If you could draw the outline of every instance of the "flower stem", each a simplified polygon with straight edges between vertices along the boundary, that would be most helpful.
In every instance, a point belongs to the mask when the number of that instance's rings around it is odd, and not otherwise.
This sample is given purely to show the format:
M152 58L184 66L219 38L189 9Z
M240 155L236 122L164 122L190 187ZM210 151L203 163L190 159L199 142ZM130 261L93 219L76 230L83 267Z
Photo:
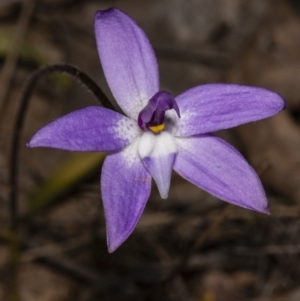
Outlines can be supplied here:
M18 292L14 289L17 287L16 280L17 282L17 273L19 266L19 256L18 229L18 175L19 153L19 149L20 139L24 122L31 97L35 87L41 77L58 72L70 75L78 80L82 84L100 101L101 105L112 110L116 110L97 84L85 73L74 66L63 64L58 64L56 65L51 65L37 70L31 77L24 90L19 108L17 112L16 120L13 129L11 149L9 161L9 167L10 199L10 218L11 222L10 226L11 244L11 274L9 286L9 294L12 301L19 300Z
M10 199L10 207L11 229L12 233L16 233L18 218L18 203L17 199L18 195L18 172L19 150L20 139L24 122L31 97L32 93L40 78L58 72L67 74L75 78L89 90L104 107L114 110L116 110L98 85L85 73L72 65L62 64L54 64L38 69L31 77L28 82L22 95L13 130L11 149L9 164Z
M19 252L20 250L18 240L18 232L17 228L18 224L18 179L19 147L22 130L30 100L36 85L41 77L58 72L67 74L75 78L89 90L104 107L114 110L115 109L109 100L97 84L84 72L73 66L65 64L57 64L55 65L50 65L39 69L33 74L28 82L22 95L21 102L17 114L13 130L11 149L9 161L9 172L10 194L10 218L11 222L10 227L10 234L12 238L11 243L11 264L10 268L11 274L9 285L9 292L8 292L10 300L15 301L19 300L17 289L17 273L19 266Z

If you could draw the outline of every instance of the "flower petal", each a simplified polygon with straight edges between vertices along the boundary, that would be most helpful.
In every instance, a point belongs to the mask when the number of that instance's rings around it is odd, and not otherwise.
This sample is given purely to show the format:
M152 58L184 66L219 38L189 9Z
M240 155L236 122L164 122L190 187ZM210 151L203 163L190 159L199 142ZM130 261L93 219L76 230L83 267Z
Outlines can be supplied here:
M98 50L103 69L109 86L116 100L124 112L131 118L136 119L141 109L146 105L148 101L159 89L159 79L157 62L154 52L148 39L145 34L131 18L121 11L117 9L109 9L104 11L98 11L95 16L95 31Z
M138 151L147 169L154 179L158 187L158 189L162 198L167 198L170 186L171 176L174 163L177 151L177 148L174 137L168 132L162 132L157 135L147 130L140 139L138 147Z
M285 108L285 101L278 94L262 88L253 87L231 84L207 84L190 89L177 97L176 99L181 115L181 119L176 122L180 123L176 135L182 137L208 133L237 126L246 123L266 118L276 114Z
M151 177L144 166L138 155L137 150L138 138L134 143L130 145L122 151L108 155L103 165L101 179L101 189L105 214L107 235L107 241L109 252L113 252L125 241L134 229L143 211L150 194L151 188Z
M136 122L120 114L108 109L100 107L87 107L87 108L73 112L55 120L38 131L32 138L28 144L29 147L48 147L74 151L109 151L121 149L131 143L137 136L141 132Z
M268 209L267 200L260 180L253 169L236 149L221 139L210 135L204 135L185 138L177 138L178 148L178 152L174 166L174 170L187 180L217 197L225 201L245 208L264 213L268 213Z

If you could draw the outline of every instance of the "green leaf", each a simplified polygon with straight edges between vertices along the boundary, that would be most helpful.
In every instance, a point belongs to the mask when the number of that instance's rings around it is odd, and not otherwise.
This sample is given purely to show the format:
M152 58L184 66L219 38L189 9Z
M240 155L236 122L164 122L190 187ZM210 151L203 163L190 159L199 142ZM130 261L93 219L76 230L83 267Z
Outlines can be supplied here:
M48 207L67 195L71 191L90 176L90 175L98 170L100 175L100 167L107 153L74 153L56 169L50 177L33 195L29 200L29 213L32 214Z

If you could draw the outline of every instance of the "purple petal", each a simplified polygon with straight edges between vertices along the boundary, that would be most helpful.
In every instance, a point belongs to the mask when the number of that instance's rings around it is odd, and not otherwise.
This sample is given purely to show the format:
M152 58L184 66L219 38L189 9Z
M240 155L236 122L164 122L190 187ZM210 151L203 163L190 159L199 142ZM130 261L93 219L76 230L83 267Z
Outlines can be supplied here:
M268 209L267 200L260 180L253 169L236 149L221 139L210 135L205 135L186 138L177 138L178 152L175 162L174 170L187 180L217 197L225 201L245 208L264 213L268 213Z
M149 131L143 134L139 141L138 151L146 167L151 175L154 179L158 187L158 189L162 198L167 198L170 186L171 176L174 163L177 151L177 147L173 136L167 132L162 132L157 135Z
M103 11L98 11L95 16L95 31L98 50L103 69L109 86L116 100L124 112L131 118L136 119L141 109L146 105L148 101L159 89L159 79L157 61L153 50L145 34L131 18L121 11L117 9L110 9Z
M150 194L151 188L151 177L144 166L137 153L137 141L118 153L108 155L103 165L101 179L101 188L104 208L106 221L107 241L109 252L113 252L125 241L134 229L143 211Z
M109 151L121 149L131 143L137 136L141 132L136 122L122 115L111 110L100 107L89 107L84 109L73 112L55 120L38 131L32 138L28 144L29 147L48 147L74 151Z
M178 136L190 136L200 134L208 133L237 126L246 123L266 118L276 114L285 108L285 101L278 94L262 88L251 87L231 84L207 84L188 90L176 98L177 103L181 114L181 118L179 122L179 128L176 134Z

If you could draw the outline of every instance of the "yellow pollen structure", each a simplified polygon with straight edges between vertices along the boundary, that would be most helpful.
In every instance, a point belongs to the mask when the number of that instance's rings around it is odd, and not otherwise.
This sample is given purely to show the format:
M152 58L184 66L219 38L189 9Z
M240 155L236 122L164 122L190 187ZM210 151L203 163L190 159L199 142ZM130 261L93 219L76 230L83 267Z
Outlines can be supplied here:
M163 122L162 124L155 126L149 126L149 129L153 132L157 134L158 133L159 133L164 129L165 125Z

